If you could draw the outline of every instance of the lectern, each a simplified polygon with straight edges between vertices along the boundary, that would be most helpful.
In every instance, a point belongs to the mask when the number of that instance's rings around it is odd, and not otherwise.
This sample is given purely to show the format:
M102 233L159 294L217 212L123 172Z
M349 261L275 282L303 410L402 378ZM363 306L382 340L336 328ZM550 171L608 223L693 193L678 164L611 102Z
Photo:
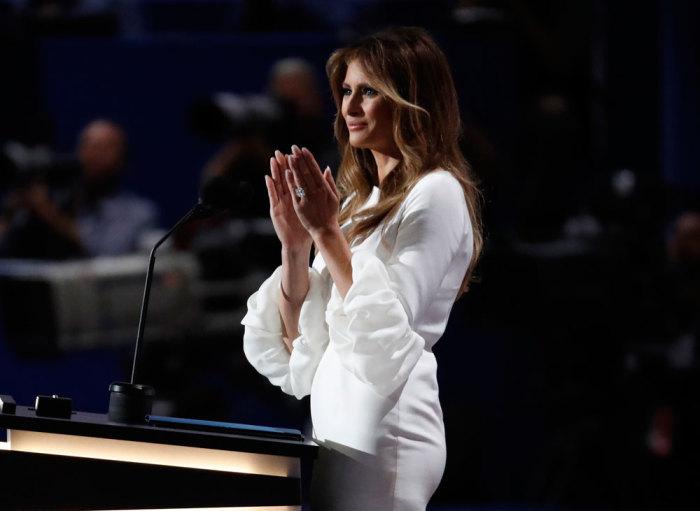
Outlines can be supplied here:
M112 423L102 414L75 412L67 419L37 416L33 408L16 406L8 413L0 413L0 429L6 430L6 442L0 442L0 509L51 510L184 509L247 509L258 511L289 511L301 509L301 461L316 458L317 446L303 441L261 436L244 430L227 432L189 430L143 424L135 425Z

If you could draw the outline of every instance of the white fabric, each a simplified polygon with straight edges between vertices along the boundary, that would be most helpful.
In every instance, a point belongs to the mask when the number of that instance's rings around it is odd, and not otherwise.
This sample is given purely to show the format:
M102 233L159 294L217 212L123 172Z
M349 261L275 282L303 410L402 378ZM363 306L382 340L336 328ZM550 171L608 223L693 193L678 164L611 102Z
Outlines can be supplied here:
M315 466L312 496L312 510L349 510L423 511L442 476L445 460L444 428L438 394L436 361L431 349L442 334L472 254L473 234L463 192L457 180L446 171L435 171L422 178L411 191L397 213L388 223L382 240L381 227L361 243L351 247L353 283L344 300L340 296L319 253L309 271L311 288L303 305L299 323L300 337L294 340L292 354L288 353L281 339L281 322L277 306L281 274L280 267L249 300L245 319L244 352L254 367L282 390L299 398L310 394L314 438L322 448ZM376 187L366 206L375 205L380 193Z

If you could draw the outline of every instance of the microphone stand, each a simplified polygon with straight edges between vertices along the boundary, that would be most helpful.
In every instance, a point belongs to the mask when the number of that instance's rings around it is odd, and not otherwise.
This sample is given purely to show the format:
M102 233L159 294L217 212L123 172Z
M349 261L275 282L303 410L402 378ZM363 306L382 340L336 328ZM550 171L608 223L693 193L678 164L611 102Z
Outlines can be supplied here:
M109 386L110 396L108 415L109 421L127 423L139 423L145 421L145 417L151 413L155 390L152 386L135 383L138 365L140 360L143 337L146 322L157 249L182 225L191 220L208 216L215 212L217 208L202 203L201 198L199 203L189 211L163 236L157 241L150 253L149 262L144 289L141 308L130 382L114 382Z

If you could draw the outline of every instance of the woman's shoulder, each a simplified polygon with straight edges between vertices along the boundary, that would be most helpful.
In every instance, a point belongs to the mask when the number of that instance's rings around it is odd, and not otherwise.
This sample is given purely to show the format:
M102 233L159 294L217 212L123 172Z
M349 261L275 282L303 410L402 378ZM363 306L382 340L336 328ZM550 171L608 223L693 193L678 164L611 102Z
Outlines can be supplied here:
M427 173L419 179L410 191L406 200L407 206L414 203L423 204L429 204L433 205L440 204L452 206L463 203L466 204L463 188L457 178L449 171L442 169L437 169Z
M420 226L421 235L436 236L443 241L450 240L464 240L470 230L469 213L464 190L459 180L450 171L439 169L427 173L418 180L406 197L396 218L396 224L400 226Z

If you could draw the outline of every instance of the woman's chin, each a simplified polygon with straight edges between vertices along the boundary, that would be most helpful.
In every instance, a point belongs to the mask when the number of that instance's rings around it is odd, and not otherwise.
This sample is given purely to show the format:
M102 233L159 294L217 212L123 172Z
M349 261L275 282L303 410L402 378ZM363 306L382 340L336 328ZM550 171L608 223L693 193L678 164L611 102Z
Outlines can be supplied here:
M368 147L368 141L363 137L352 137L352 135L349 139L349 143L353 148L360 149L367 149Z

